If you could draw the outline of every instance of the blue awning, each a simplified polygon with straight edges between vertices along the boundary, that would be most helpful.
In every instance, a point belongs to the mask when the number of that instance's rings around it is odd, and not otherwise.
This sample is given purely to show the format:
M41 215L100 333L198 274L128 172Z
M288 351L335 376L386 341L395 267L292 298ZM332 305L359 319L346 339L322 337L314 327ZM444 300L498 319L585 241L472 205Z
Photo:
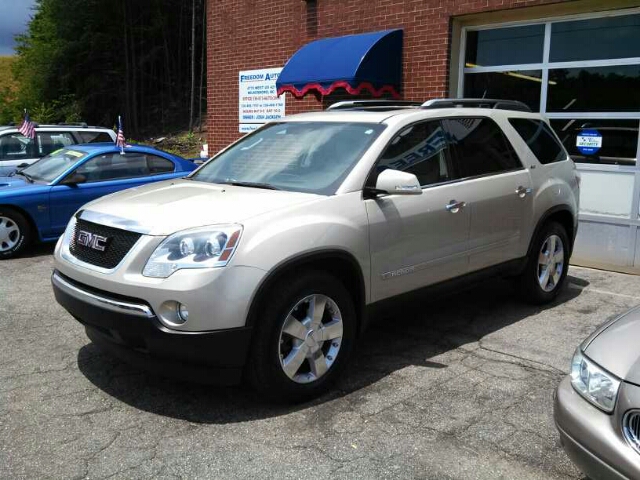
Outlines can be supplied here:
M309 43L297 51L288 61L280 74L276 83L278 95L289 91L298 99L311 90L319 91L322 95L327 95L337 88L344 88L350 93L355 95L364 90L371 92L376 98L388 92L399 98L402 74L402 52L403 30L396 29L369 33L322 39Z

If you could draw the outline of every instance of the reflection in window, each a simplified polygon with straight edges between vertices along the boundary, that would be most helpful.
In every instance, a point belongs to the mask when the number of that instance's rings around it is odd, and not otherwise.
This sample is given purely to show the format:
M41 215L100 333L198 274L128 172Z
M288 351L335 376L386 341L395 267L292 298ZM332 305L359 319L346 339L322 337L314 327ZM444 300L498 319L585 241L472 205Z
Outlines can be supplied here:
M623 165L635 165L638 145L639 120L593 120L577 119L575 120L552 120L551 125L574 161L582 163L612 164ZM596 137L602 137L598 140L599 148L585 148L579 140L586 133L593 136L592 132L596 132Z
M541 78L542 74L540 70L534 71L513 71L482 73L470 73L465 75L464 82L464 97L471 98L514 99L519 100L526 104L534 111L539 111L540 106L541 84Z
M467 67L505 65L536 63L543 61L544 25L529 25L529 26L502 28L491 30L471 31L467 33L465 62Z
M549 83L547 107L547 111L585 111L589 112L610 111L640 111L640 65L633 65L629 66L596 67L588 68L562 69L554 69L549 71Z
M640 57L640 14L635 15L619 16L567 22L552 23L550 62L588 60L615 58Z
M421 186L427 186L451 180L455 178L450 164L450 160L446 152L447 143L443 129L439 121L430 121L411 126L405 129L394 138L383 154L376 168L376 172L378 173L388 168L407 172L416 175Z

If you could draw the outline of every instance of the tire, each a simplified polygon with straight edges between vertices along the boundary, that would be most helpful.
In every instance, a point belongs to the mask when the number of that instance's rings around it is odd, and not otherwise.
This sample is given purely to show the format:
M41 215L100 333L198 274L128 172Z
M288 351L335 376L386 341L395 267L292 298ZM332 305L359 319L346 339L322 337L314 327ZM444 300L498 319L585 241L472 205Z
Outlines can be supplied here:
M32 242L33 236L31 227L25 216L13 209L6 207L0 207L0 260L14 258L21 254Z
M569 238L564 227L556 222L549 222L543 226L534 239L526 266L519 279L519 288L522 298L530 303L537 304L549 303L555 299L563 287L566 280L570 251ZM551 254L551 248L555 253Z
M271 288L261 305L261 314L256 320L253 341L246 370L246 377L251 386L263 396L277 402L300 402L319 396L330 388L346 365L354 346L356 327L356 314L351 296L339 280L323 272L310 271L297 276L287 277ZM324 302L323 315L320 320L321 328L316 327L318 320L312 321L311 314ZM312 298L315 308L311 308Z

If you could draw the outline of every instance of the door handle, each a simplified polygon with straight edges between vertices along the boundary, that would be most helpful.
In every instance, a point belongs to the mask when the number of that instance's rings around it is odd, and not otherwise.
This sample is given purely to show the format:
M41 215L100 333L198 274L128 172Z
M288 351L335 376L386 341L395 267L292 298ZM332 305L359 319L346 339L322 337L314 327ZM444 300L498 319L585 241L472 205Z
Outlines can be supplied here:
M521 198L525 198L526 195L531 193L532 191L532 189L530 188L526 188L522 186L519 186L515 191L516 194Z
M451 200L445 207L448 211L452 213L456 213L466 206L466 202L459 202L455 200Z

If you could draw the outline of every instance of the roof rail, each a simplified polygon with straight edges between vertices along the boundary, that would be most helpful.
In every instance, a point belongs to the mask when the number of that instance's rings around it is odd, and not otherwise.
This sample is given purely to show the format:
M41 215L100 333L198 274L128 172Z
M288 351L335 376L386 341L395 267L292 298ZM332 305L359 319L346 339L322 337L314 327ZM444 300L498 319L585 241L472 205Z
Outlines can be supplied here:
M56 125L61 126L75 126L84 128L88 128L88 124L84 122L79 122L71 123L61 122Z
M477 98L469 98L457 99L443 98L441 99L432 99L422 104L422 108L430 109L437 108L485 108L531 112L531 108L522 102L514 100L491 99Z
M423 102L395 100L351 100L347 101L341 101L333 104L328 107L327 110L367 110L382 111L411 108L417 108L421 106Z

